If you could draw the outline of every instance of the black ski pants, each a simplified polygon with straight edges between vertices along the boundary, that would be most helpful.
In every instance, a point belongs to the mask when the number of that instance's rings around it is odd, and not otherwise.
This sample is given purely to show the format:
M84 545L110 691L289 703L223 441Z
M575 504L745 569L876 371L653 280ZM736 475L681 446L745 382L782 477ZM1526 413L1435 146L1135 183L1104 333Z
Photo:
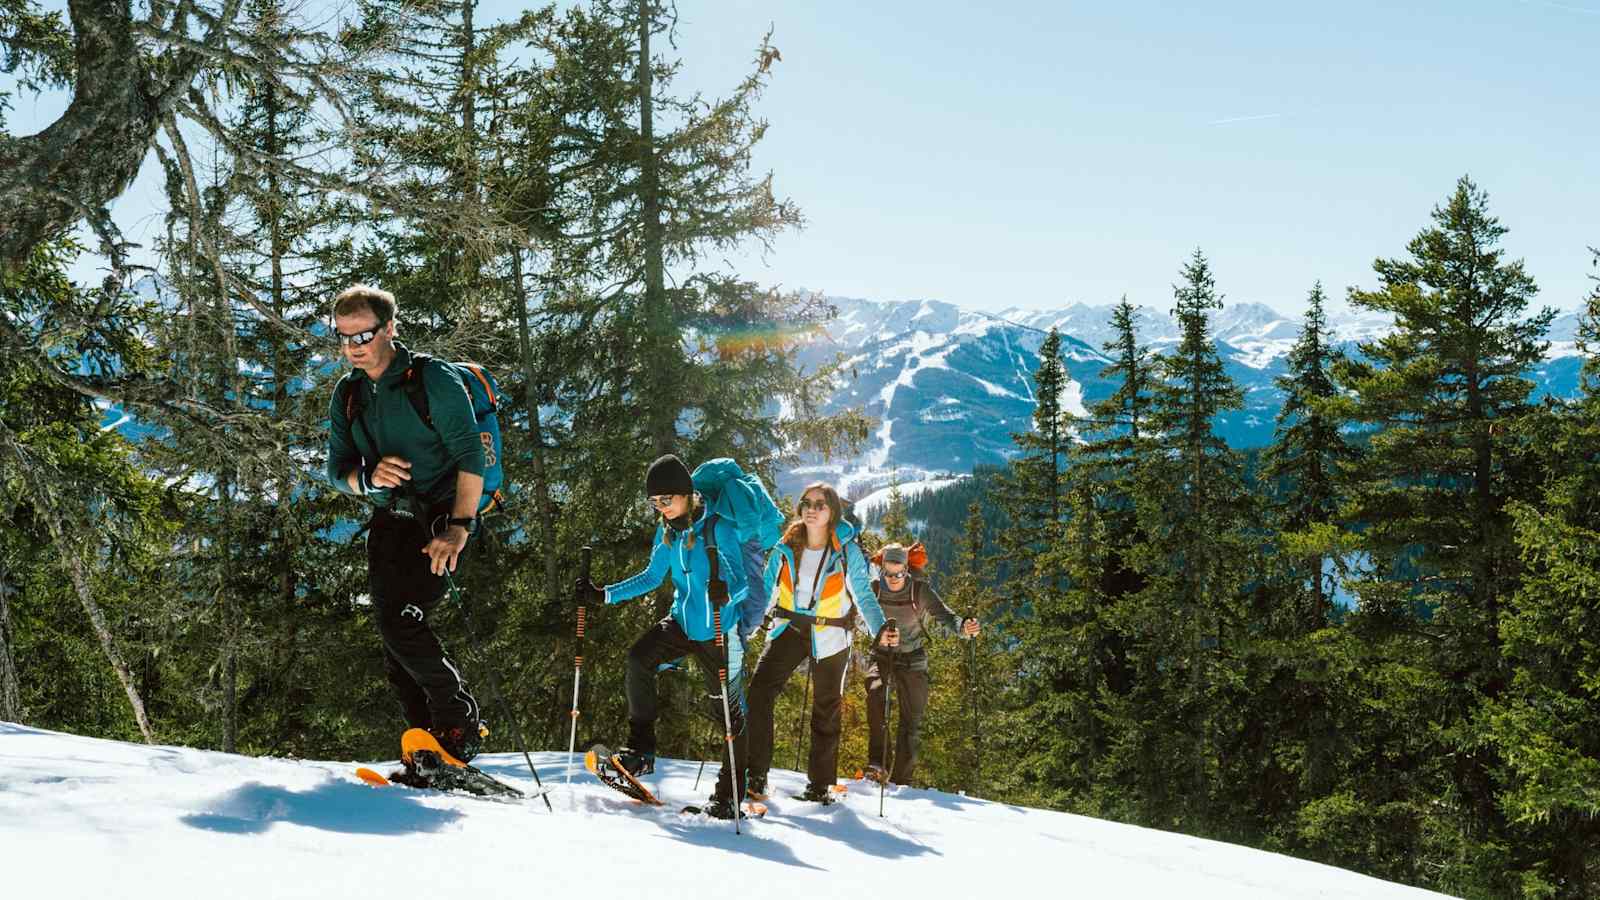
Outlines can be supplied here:
M792 624L766 646L752 676L750 695L751 747L749 771L764 777L770 768L774 750L774 711L777 698L791 674L811 653L810 626ZM838 749L840 740L842 695L850 652L848 648L814 662L812 678L814 685L810 724L811 742L807 771L809 787L820 791L836 783Z
M480 718L478 703L469 691L458 667L448 655L431 626L431 617L446 591L445 579L430 572L430 559L422 552L431 538L427 519L396 511L381 510L374 514L367 537L370 593L384 647L386 676L398 696L408 726L442 732L459 726L475 732ZM459 556L455 577L460 578L467 552Z
M889 777L893 783L910 785L914 774L921 743L921 726L929 696L930 684L925 657L918 653L894 654L874 653L866 675L867 703L869 734L869 762L881 767L886 765L885 752L887 741L885 698L885 673L893 671L893 698L897 703L897 722L893 770Z
M742 653L731 653L727 674L729 698L725 723L720 672L724 666L723 650L713 641L692 641L675 620L669 616L651 627L629 649L625 679L630 725L629 749L652 754L656 752L655 723L659 714L656 684L657 670L662 663L686 656L694 656L708 694L702 712L713 721L718 735L726 734L725 727L731 721L736 772L730 772L725 741L717 742L721 762L715 796L743 798L747 748L746 723L742 671ZM737 643L737 633L729 633L726 640ZM732 779L737 779L737 790L732 790Z

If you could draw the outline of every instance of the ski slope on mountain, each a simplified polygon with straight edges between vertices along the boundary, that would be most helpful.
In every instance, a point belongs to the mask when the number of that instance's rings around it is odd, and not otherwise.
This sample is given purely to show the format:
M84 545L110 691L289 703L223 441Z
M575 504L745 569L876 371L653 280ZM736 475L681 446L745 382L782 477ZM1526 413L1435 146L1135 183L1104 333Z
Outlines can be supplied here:
M716 768L710 763L699 791L693 787L699 763L663 760L651 782L669 806L644 809L597 783L578 765L567 788L564 751L533 754L555 811L539 800L504 803L396 787L371 788L354 779L354 763L261 759L172 747L151 747L65 735L0 722L0 852L8 896L134 900L292 898L486 900L505 897L735 898L888 898L999 897L1024 888L1033 896L1143 898L1417 898L1442 896L1287 857L1179 835L925 790L894 789L880 819L876 787L854 782L846 802L826 809L788 798L803 786L803 775L774 771L771 813L734 834L731 823L676 814L678 806L704 798ZM521 754L496 754L477 760L483 769L520 787L533 787Z

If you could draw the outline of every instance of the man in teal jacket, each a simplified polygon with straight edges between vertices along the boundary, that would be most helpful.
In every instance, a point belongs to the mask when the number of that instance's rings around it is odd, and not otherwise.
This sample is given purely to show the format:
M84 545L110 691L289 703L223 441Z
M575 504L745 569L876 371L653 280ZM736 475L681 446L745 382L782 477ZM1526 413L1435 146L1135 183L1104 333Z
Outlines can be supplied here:
M481 742L479 708L459 671L428 624L430 615L445 593L447 573L456 573L476 524L486 459L467 390L455 368L436 361L414 367L412 353L395 339L395 299L390 293L357 284L338 295L333 308L337 338L353 370L337 383L329 410L330 431L326 473L333 486L345 493L364 498L375 507L367 538L370 592L384 646L386 675L398 694L408 726L430 730L448 753L465 763L475 755ZM429 421L424 421L408 392L408 379L421 379Z

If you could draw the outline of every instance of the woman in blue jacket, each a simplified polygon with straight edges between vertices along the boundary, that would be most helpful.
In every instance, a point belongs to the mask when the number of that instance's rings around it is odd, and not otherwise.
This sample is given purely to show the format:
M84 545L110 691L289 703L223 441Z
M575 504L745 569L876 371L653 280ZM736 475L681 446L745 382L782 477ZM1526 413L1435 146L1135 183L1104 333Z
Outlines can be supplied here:
M675 592L671 614L642 635L629 650L625 682L629 708L630 734L628 743L618 755L624 767L636 778L653 772L656 747L655 724L658 714L655 675L661 663L691 654L697 661L710 696L706 710L720 731L725 725L719 676L723 652L716 646L713 598L720 594L721 623L728 650L728 712L732 725L736 773L724 758L708 813L719 818L731 818L737 805L734 798L743 797L746 745L741 645L736 632L740 606L748 591L735 527L719 517L713 529L719 584L712 585L706 510L695 493L689 470L677 457L669 454L654 461L646 476L646 496L660 517L647 569L603 589L580 577L577 592L595 602L618 604L650 592L670 578Z
M898 635L884 628L885 619L872 588L869 569L852 526L842 520L842 504L833 486L819 482L805 488L797 505L797 515L770 557L765 577L774 623L753 674L750 691L750 723L749 792L758 799L765 797L767 773L773 756L773 709L785 682L802 661L812 659L815 689L811 720L811 740L807 789L797 798L825 804L833 802L841 724L841 705L851 638L850 625L858 608L870 632L882 646L893 646Z

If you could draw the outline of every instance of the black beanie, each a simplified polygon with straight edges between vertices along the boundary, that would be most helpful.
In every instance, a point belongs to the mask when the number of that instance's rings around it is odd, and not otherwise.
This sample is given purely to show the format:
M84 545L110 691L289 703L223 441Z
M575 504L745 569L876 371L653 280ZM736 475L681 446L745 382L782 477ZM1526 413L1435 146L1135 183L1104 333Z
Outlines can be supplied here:
M691 495L694 489L690 472L679 458L671 453L660 457L653 462L647 471L645 487L647 496L670 495Z

